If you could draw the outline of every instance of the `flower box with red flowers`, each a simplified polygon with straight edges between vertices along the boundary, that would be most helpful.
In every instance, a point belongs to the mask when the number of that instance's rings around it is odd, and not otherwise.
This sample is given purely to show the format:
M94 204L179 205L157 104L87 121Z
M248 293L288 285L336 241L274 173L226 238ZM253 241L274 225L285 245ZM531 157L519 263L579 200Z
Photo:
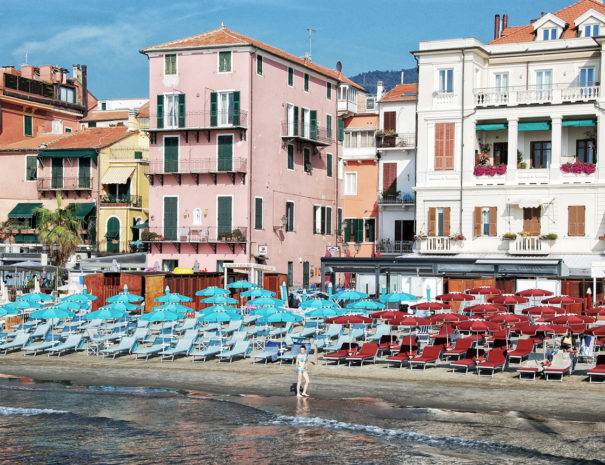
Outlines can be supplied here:
M477 164L474 168L473 174L476 176L491 176L502 175L506 174L507 169L507 165L503 164L495 165L487 165Z
M584 174L589 175L595 173L596 169L596 165L592 163L588 163L579 161L576 161L572 163L569 162L561 165L561 170L563 173L576 174Z

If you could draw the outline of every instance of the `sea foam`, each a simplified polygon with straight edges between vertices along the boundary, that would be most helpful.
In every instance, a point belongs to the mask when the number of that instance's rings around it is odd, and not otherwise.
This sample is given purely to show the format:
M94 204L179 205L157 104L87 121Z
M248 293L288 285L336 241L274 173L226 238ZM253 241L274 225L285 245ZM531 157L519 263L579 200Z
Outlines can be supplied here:
M66 411L50 409L24 408L12 407L8 407L0 406L0 416L32 416L39 415L58 414L62 414L69 413Z

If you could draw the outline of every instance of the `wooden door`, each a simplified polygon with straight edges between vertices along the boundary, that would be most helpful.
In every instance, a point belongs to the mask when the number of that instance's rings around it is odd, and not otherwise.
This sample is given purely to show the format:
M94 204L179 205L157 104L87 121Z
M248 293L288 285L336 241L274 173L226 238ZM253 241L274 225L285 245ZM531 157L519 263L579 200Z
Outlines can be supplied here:
M541 231L541 207L535 207L533 208L523 208L523 231L531 236L539 236Z

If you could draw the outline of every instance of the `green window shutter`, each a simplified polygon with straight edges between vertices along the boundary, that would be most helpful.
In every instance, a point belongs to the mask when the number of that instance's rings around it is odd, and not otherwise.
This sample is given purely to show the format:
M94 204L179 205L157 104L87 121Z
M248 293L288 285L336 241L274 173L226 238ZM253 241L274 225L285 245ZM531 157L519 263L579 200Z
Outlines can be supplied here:
M292 133L296 136L298 135L299 121L299 107L295 106L294 109L294 123L293 125L294 133Z
M289 232L294 230L294 204L291 202L286 202L286 231Z
M32 116L26 115L24 117L24 135L28 136L32 136L33 135L33 131Z
M184 128L186 124L186 119L185 94L183 93L179 94L178 95L178 127L180 128Z
M164 96L162 95L157 95L157 101L156 108L157 114L156 118L157 128L161 129L162 128L164 127Z
M321 229L321 234L324 234L325 236L327 229L327 224L326 226L327 218L326 207L321 207Z
M233 101L232 114L230 120L231 120L233 125L235 126L239 126L240 124L240 93L239 91L235 91L234 93L233 91Z
M312 232L313 234L317 234L317 229L318 231L317 224L317 212L320 207L316 206L313 206L313 210L312 227Z
M332 234L332 208L328 207L326 207L326 222L325 220L326 227L325 234L330 235Z
M107 222L106 231L106 239L107 243L106 250L109 253L119 253L120 249L120 223L118 219L112 216Z
M91 181L90 177L91 159L89 158L80 158L78 162L79 163L78 172L78 184L80 188L90 188Z
M288 70L288 84L289 86L293 86L294 82L294 72L293 68L289 67Z
M355 242L363 242L364 230L363 223L363 219L356 219L355 222L356 222L355 237Z
M304 89L305 91L309 91L309 75L305 73L304 76Z
M262 75L263 75L263 57L259 55L257 55L257 74Z
M179 166L179 154L178 137L164 137L164 173L171 173L178 172Z
M26 161L26 178L28 181L32 181L37 179L37 157L35 156L27 156Z
M340 119L338 119L338 141L341 142L344 140L344 121Z
M309 288L310 276L310 266L309 262L305 261L303 263L303 287L307 288L308 286Z
M215 92L211 92L210 97L210 126L213 127L217 126L218 107L217 98L217 93Z
M217 231L219 236L226 234L230 234L232 231L232 197L218 197L217 202Z
M328 178L333 176L333 155L329 153L328 152L326 159L326 170Z
M366 220L368 225L368 242L374 242L375 240L375 221L373 220Z
M264 229L263 228L263 199L261 198L256 198L255 201L255 229L260 230Z
M345 220L344 223L344 238L345 242L349 242L351 241L352 233L352 220Z
M294 165L295 161L294 158L294 146L292 145L288 145L287 148L287 168L291 170L294 170Z
M218 147L218 171L232 171L233 165L233 137L230 135L221 135L217 137Z
M141 151L134 151L134 159L139 160L141 160L143 157L143 152Z
M310 113L310 136L312 140L316 140L318 136L317 117L317 111L315 110L311 110Z
M327 99L331 99L332 93L332 84L329 82L327 82L327 88L326 86L327 92Z
M342 215L343 217L342 213L343 213L341 208L338 208L337 211L337 233L338 235L342 234L342 219L343 221Z
M63 187L63 160L60 158L53 158L51 164L51 188L55 189Z
M332 116L330 115L326 115L326 134L329 139L333 138L332 137Z
M177 240L178 211L178 197L164 197L163 227L164 238L168 240Z
M88 121L88 126L89 128L93 128L97 127L97 123L93 121L89 122Z

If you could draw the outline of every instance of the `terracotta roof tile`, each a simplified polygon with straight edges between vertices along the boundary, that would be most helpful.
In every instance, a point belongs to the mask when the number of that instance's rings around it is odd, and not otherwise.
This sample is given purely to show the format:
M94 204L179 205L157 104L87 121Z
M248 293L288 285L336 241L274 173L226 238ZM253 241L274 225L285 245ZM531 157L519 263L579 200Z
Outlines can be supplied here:
M99 128L89 128L76 132L49 145L48 149L82 149L86 148L95 149L100 149L108 146L126 137L129 133L128 129L124 126L115 126L117 127Z
M557 17L566 22L567 25L564 30L562 36L563 39L577 38L577 30L575 24L575 20L589 10L593 9L605 15L605 5L598 0L580 0L560 10L553 13ZM535 39L535 34L532 24L522 26L512 26L503 30L502 36L489 42L495 45L500 44L533 42Z
M44 145L48 145L62 138L70 136L67 134L52 134L42 134L35 137L29 137L22 140L5 145L0 147L0 152L7 151L28 151L26 150L34 151L40 148Z
M366 115L361 114L348 117L344 121L344 125L346 129L377 129L379 121L378 115L374 114Z
M148 101L147 103L146 103L138 109L138 117L141 118L149 118L150 116L150 105Z
M128 120L128 110L104 110L106 111L98 110L88 112L86 117L81 120L82 122L95 121L101 121L124 120Z
M224 27L207 32L189 37L155 45L143 50L143 52L208 47L226 45L250 45L287 60L298 64L325 76L348 84L362 90L366 91L362 86L349 79L340 72L314 63L304 58L300 58L285 51L262 42Z
M412 83L410 84L398 84L386 94L382 98L379 102L387 102L410 101L417 101L418 83Z

